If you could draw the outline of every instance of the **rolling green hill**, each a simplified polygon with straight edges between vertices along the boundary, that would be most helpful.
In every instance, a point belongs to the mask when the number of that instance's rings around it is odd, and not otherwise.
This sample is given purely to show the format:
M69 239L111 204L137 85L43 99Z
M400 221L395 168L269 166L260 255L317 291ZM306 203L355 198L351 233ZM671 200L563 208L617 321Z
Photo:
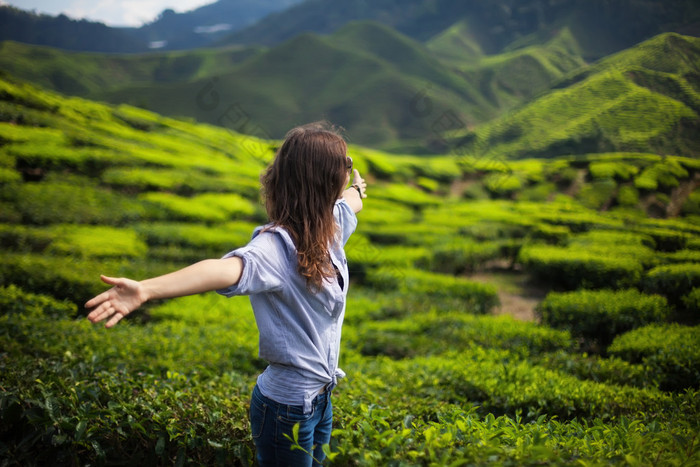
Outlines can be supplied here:
M485 55L469 21L460 21L423 45L377 22L351 22L328 37L307 33L271 48L244 47L136 55L106 55L68 52L10 42L1 43L0 68L43 86L96 100L134 105L176 117L186 117L267 138L280 138L288 128L300 122L328 118L346 128L359 143L398 153L433 154L458 149L491 158L516 158L618 151L697 154L697 91L691 84L697 81L698 46L695 37L665 34L588 66L581 57L585 48L570 28L562 28L542 43L543 35L524 37L501 55Z
M597 64L564 79L550 90L522 106L468 133L460 135L459 146L463 152L489 158L549 157L560 155L618 151L647 151L662 154L681 154L692 157L700 157L700 141L697 137L700 131L700 90L697 85L700 68L700 39L672 34L664 34L606 59Z
M452 129L466 124L471 127L494 117L507 108L520 102L567 71L573 70L582 63L574 47L564 47L566 40L556 38L546 45L501 57L482 58L483 64L469 70L462 70L436 59L434 51L378 23L360 22L347 25L332 36L303 35L271 49L249 48L210 49L202 51L120 56L71 53L13 43L4 43L0 52L0 66L18 76L60 91L115 103L129 103L170 115L193 117L200 121L221 124L227 108L234 106L242 111L260 136L280 137L287 128L301 121L329 118L348 129L360 143L397 150L435 152L444 149L434 127L441 115L455 115ZM218 109L201 100L212 93L217 95ZM525 81L518 72L527 71L531 76Z
M559 31L545 43L523 47L496 55L484 55L471 34L465 22L460 22L426 43L427 47L445 63L460 74L464 80L477 86L482 95L498 108L505 110L513 107L541 93L572 71L583 68L586 64L582 58L579 44L567 28Z
M96 96L114 89L136 85L159 85L163 83L184 82L221 73L234 67L239 63L262 50L258 47L235 47L216 49L206 49L184 52L161 52L145 54L104 54L77 52L68 52L54 48L30 45L9 41L0 42L0 69L49 89L53 89L64 93L83 96Z
M353 24L329 38L312 35L303 35L266 52L254 48L238 49L215 49L191 52L133 56L98 56L86 54L69 54L51 49L43 49L5 42L0 58L3 67L22 77L52 88L110 102L135 104L170 115L194 117L200 121L220 124L222 115L231 104L240 107L263 134L278 137L296 122L328 117L351 130L362 143L379 145L417 134L426 135L425 122L411 112L408 105L421 89L435 86L440 92L434 100L437 111L445 111L458 103L464 108L463 117L471 122L482 121L495 115L495 109L462 79L433 58L421 45L378 24ZM198 96L211 85L213 79L217 80L215 90L221 103L217 109L198 104Z

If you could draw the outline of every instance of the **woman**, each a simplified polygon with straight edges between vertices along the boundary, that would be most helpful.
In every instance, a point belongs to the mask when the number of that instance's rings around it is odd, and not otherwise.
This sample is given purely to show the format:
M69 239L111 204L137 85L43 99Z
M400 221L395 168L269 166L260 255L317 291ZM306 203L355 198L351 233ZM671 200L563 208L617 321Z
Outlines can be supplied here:
M324 458L322 445L330 442L332 418L331 392L344 373L337 367L341 330L349 281L347 264L343 248L357 224L356 213L361 210L366 184L357 170L353 170L344 139L326 123L315 123L293 129L288 133L273 162L261 177L263 194L270 223L255 229L252 240L245 246L232 251L220 259L208 259L169 274L139 282L123 278L100 277L112 288L88 301L85 307L92 309L87 318L94 323L106 320L106 327L111 327L148 300L177 297L215 290L224 296L249 295L260 335L258 352L270 364L259 377L252 394L250 413L251 430L257 449L257 458L260 465L309 465ZM307 452L291 448L292 428L299 422L298 442ZM346 190L352 171L354 184Z

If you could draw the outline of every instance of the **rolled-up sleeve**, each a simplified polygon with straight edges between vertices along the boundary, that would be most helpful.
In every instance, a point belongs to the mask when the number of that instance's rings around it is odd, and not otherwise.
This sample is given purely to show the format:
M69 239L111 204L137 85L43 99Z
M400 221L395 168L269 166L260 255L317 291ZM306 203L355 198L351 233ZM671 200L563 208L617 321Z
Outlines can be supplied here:
M243 270L238 283L227 288L218 290L217 293L229 297L237 295L248 295L266 292L273 292L282 289L285 274L288 268L286 253L279 240L274 232L265 232L255 237L248 245L227 253L224 258L235 256L240 257L243 262Z

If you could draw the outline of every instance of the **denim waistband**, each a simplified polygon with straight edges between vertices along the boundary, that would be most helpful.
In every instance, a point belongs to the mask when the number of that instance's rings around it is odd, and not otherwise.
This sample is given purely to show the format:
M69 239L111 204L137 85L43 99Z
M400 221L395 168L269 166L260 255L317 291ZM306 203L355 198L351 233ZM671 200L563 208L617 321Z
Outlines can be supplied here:
M308 413L316 406L327 401L331 396L331 390L328 390L322 393L317 394L314 398L310 400L308 410L305 406L299 405L295 405L282 403L264 395L256 383L253 390L253 397L257 397L262 401L269 405L274 406L279 410L290 412L290 411L302 413Z

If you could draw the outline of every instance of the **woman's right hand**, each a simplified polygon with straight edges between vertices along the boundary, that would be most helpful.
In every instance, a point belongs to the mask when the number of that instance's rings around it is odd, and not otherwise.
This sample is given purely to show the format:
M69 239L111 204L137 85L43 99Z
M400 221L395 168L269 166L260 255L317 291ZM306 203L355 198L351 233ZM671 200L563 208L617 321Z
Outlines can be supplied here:
M361 176L358 170L354 168L353 173L353 182L352 187L357 186L359 190L358 189L361 198L367 198L366 191L367 183Z
M363 204L362 200L367 197L365 191L367 186L366 182L362 177L357 169L354 169L353 173L352 184L349 188L344 191L342 195L353 211L353 212L357 213L362 210Z
M91 310L87 317L91 322L96 323L107 319L105 327L110 328L117 324L120 320L139 307L147 300L140 282L124 278L113 278L102 275L101 280L107 284L114 286L86 302L85 307Z

